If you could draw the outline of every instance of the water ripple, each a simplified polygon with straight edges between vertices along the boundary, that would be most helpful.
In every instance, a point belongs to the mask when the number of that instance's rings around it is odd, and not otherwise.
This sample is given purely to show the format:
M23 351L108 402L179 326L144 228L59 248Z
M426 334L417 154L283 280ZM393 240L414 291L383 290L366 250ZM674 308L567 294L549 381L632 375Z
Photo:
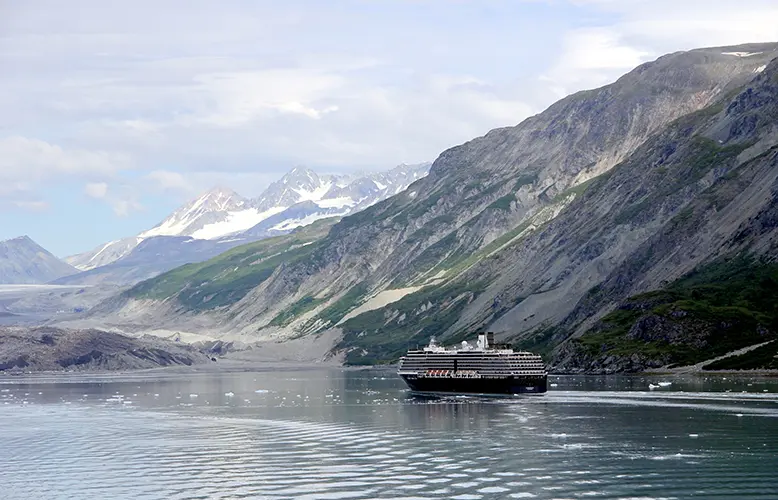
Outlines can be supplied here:
M700 497L771 498L778 489L776 476L778 437L777 413L774 396L697 393L673 394L559 391L546 398L507 402L461 400L424 404L400 397L399 389L343 389L332 398L332 392L304 393L306 379L291 391L275 390L257 409L237 406L257 387L248 382L241 390L232 378L229 385L210 388L181 385L165 394L165 387L126 387L101 398L76 386L70 398L27 387L0 392L3 454L0 463L4 498L154 499L237 498L330 500L349 499L635 498L647 499ZM178 397L198 394L192 407L180 407ZM300 402L296 408L277 408L282 397ZM332 400L353 401L359 398L360 404L343 405Z

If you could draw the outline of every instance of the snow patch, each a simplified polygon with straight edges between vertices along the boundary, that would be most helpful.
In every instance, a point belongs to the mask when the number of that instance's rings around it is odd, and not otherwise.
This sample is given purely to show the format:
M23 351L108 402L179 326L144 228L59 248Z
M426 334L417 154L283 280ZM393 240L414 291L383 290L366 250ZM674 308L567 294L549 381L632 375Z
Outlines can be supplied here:
M117 242L119 240L115 240L106 244L96 253L90 258L88 262L92 262L106 249L110 246Z
M275 207L260 213L256 208L252 208L240 211L228 212L226 220L205 225L200 229L193 233L192 237L198 239L214 239L234 233L249 229L264 220L286 209L286 207Z
M764 65L762 65L758 67L753 72L757 74L763 72L766 68L768 66Z
M722 55L729 55L737 57L748 57L761 54L764 52L723 52Z
M293 191L298 194L299 198L298 202L299 201L317 201L322 199L326 194L329 190L332 185L332 182L328 182L323 184L311 191L303 188L297 189L292 188Z
M317 205L322 208L337 208L352 207L357 204L352 198L348 197L337 197L339 198L323 199L316 202Z
M140 233L139 237L144 239L149 237L158 236L176 236L181 234L195 219L186 216L182 219L178 220L175 218L170 218L165 220L158 226L142 233Z

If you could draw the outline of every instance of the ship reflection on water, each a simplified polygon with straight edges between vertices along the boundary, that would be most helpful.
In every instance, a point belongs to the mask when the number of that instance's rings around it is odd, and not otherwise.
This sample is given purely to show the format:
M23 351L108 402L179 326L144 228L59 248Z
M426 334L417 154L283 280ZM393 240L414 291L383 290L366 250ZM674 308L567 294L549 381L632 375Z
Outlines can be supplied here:
M487 430L491 428L493 423L501 419L506 413L505 405L496 401L482 400L469 397L433 399L409 395L412 400L405 408L403 415L406 420L406 425L410 427L423 427L429 430L440 431L462 431Z

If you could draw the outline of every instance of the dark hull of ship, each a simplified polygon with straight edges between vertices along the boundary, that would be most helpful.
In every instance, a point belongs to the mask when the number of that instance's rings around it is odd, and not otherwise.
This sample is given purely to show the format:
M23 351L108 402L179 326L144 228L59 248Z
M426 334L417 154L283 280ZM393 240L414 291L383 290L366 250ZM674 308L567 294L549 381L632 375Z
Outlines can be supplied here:
M521 377L487 378L419 377L411 375L401 375L412 392L422 394L474 394L491 395L540 394L547 392L547 377Z

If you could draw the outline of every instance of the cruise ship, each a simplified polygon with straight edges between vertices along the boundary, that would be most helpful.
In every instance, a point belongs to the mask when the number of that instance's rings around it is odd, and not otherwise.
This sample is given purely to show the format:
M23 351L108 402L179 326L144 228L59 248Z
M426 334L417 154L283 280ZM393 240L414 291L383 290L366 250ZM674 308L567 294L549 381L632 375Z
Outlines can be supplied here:
M424 394L461 394L494 395L535 394L547 392L547 371L540 356L529 352L515 351L507 345L495 344L493 332L478 333L478 339L475 346L464 340L459 347L445 347L438 345L434 337L430 341L429 345L421 349L411 350L400 359L398 372L413 393Z

